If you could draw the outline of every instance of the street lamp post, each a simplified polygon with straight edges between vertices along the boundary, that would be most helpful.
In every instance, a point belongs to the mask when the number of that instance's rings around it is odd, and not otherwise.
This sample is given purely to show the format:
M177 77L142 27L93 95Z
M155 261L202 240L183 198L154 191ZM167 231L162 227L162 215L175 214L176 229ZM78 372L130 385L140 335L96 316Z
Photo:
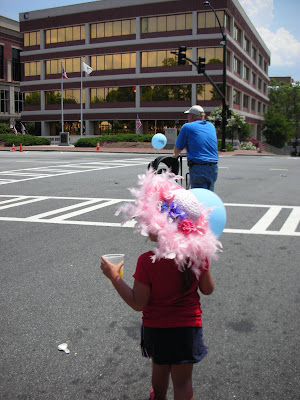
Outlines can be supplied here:
M221 151L226 151L226 145L225 141L226 137L226 131L227 117L226 112L227 114L226 97L226 48L227 36L224 32L222 26L215 10L211 5L209 1L204 1L204 6L209 6L214 13L219 25L223 39L221 43L219 43L223 45L223 83L222 110L222 128L221 147Z

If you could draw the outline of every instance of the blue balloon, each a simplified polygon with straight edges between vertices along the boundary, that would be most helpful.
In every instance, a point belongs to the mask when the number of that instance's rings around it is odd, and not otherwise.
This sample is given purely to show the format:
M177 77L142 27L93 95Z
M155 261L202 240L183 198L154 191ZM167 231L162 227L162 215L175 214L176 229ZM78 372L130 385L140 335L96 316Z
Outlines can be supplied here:
M223 232L226 222L226 211L223 203L219 196L213 192L207 189L199 188L194 188L190 190L196 197L200 203L204 203L207 207L215 207L211 212L209 216L209 222L210 228L215 235L219 238Z
M167 140L167 139L165 135L161 133L158 133L153 136L151 141L152 145L156 150L161 149L166 146Z

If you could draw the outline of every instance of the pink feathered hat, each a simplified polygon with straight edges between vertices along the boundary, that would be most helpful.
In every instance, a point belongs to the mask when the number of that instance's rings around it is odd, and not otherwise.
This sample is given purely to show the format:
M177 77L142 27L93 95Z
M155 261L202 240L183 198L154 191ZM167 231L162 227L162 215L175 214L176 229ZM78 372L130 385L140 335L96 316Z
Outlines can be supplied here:
M153 169L149 169L147 173L138 177L139 188L129 189L136 202L126 204L117 211L116 216L122 211L126 216L125 222L132 219L136 219L135 230L145 236L150 234L157 235L157 244L153 251L152 261L162 258L173 259L181 272L187 267L192 268L197 277L207 266L207 262L217 258L217 252L223 247L209 227L208 219L211 209L200 203L192 192L183 188L176 183L176 179L181 178L170 172L165 172L156 175Z

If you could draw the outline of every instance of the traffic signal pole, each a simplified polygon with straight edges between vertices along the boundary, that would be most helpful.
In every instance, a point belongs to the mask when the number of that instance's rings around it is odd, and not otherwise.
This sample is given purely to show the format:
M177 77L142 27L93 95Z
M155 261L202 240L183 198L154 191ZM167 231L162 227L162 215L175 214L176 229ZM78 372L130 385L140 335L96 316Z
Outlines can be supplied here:
M227 117L228 109L226 103L226 41L220 43L223 44L223 83L222 92L220 89L215 83L212 79L205 71L205 58L201 57L198 58L198 63L187 57L186 56L186 46L179 46L178 51L172 51L170 52L178 57L178 65L184 65L188 60L192 64L197 67L198 74L203 74L213 86L221 98L222 100L222 124L221 151L226 151L226 133ZM224 35L224 36L226 40L226 35Z

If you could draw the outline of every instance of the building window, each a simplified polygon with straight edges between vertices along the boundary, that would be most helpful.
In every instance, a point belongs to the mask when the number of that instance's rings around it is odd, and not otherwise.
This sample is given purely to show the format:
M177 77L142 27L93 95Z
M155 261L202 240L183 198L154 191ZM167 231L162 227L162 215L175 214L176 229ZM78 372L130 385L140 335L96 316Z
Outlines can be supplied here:
M243 47L245 51L247 51L250 55L250 41L245 35L244 40L244 47Z
M219 94L215 88L210 84L198 84L197 87L197 100L199 101L216 100L220 100L221 98ZM217 85L221 91L222 93L222 84L217 84Z
M32 76L36 76L40 75L40 62L28 62L24 64L24 71L25 77Z
M230 70L231 66L231 52L227 50L226 51L226 65Z
M233 104L240 106L241 93L238 90L234 89L233 90Z
M225 11L224 13L224 26L230 33L231 31L231 18Z
M248 81L249 81L250 72L249 68L245 65L244 64L243 71L243 78Z
M4 79L4 46L2 45L0 45L0 79Z
M256 100L252 98L251 101L251 111L254 111L255 113Z
M142 33L165 32L184 30L192 30L192 13L188 14L171 15L163 16L159 16L144 18L142 18L141 25L141 29Z
M241 45L242 43L242 33L240 28L236 25L234 25L233 34L234 39Z
M76 41L85 39L85 28L84 24L79 26L75 26L55 29L46 30L45 35L46 40L46 44L60 43L65 42Z
M63 103L66 104L79 104L81 100L80 97L80 89L71 89L67 90L63 90ZM46 105L61 104L61 91L49 91L45 92L45 99ZM83 102L85 102L85 89L83 89L82 94Z
M91 39L109 37L116 36L131 35L136 33L136 23L135 19L128 19L128 20L105 22L95 24L91 24Z
M268 65L266 61L264 61L264 70L267 74L268 69Z
M262 82L261 78L258 77L258 89L261 90L262 90Z
M243 108L247 108L248 110L249 104L249 96L244 94L243 99Z
M257 75L253 72L252 73L252 85L255 86L256 86Z
M241 61L235 57L234 58L234 72L235 72L240 75L241 73Z
M198 13L198 29L207 28L219 28L219 25L217 19L213 11L209 11L207 12L202 12ZM217 11L216 13L219 19L221 26L224 27L224 24L226 20L226 25L229 21L228 20L228 14L225 20L224 16L224 11Z
M257 106L257 111L260 115L261 111L261 103L262 102L258 101Z
M215 48L211 47L213 48L199 48L198 51L197 57L204 57L206 60L206 64L212 64L219 63L223 63L223 48L218 48L220 47Z
M21 79L21 71L20 54L21 50L20 50L13 48L12 49L12 79L15 81L20 81Z
M90 93L90 102L93 103L117 102L135 102L135 92L133 86L129 87L115 87L107 88L109 87L97 88L91 88Z
M173 50L162 50L160 51L159 51L142 52L141 57L141 64L142 68L152 67L171 66L176 66L177 64L177 60L175 55L170 53ZM192 51L191 49L187 49L186 53L187 57L191 58L192 56ZM185 64L188 64L187 60Z
M259 54L259 65L262 69L263 65L263 56L262 58L261 54Z
M79 72L81 71L80 60L79 56L76 58L64 59L62 62L65 69L66 73ZM57 59L53 59L55 60L46 60L46 75L53 74L61 74L61 60Z
M7 90L0 90L0 112L3 113L9 113L10 109L9 96L9 91Z
M26 47L40 45L40 31L36 31L34 32L24 33L24 47Z
M257 49L254 47L252 47L252 56L253 60L255 60L256 62L257 58Z
M40 105L40 92L25 92L24 95L24 104L25 106Z
M263 104L263 114L265 114L266 110L266 106L267 105Z
M141 86L141 100L144 101L153 101L151 102L160 101L191 101L191 85L159 85L155 86Z
M20 91L16 91L14 92L15 106L15 113L21 113L23 110L23 93L19 92Z
M263 86L263 91L266 95L267 93L267 85L264 81Z
M121 54L109 54L97 56L91 56L91 67L95 70L103 70L122 69L126 69L135 68L136 64L136 53L125 53Z

